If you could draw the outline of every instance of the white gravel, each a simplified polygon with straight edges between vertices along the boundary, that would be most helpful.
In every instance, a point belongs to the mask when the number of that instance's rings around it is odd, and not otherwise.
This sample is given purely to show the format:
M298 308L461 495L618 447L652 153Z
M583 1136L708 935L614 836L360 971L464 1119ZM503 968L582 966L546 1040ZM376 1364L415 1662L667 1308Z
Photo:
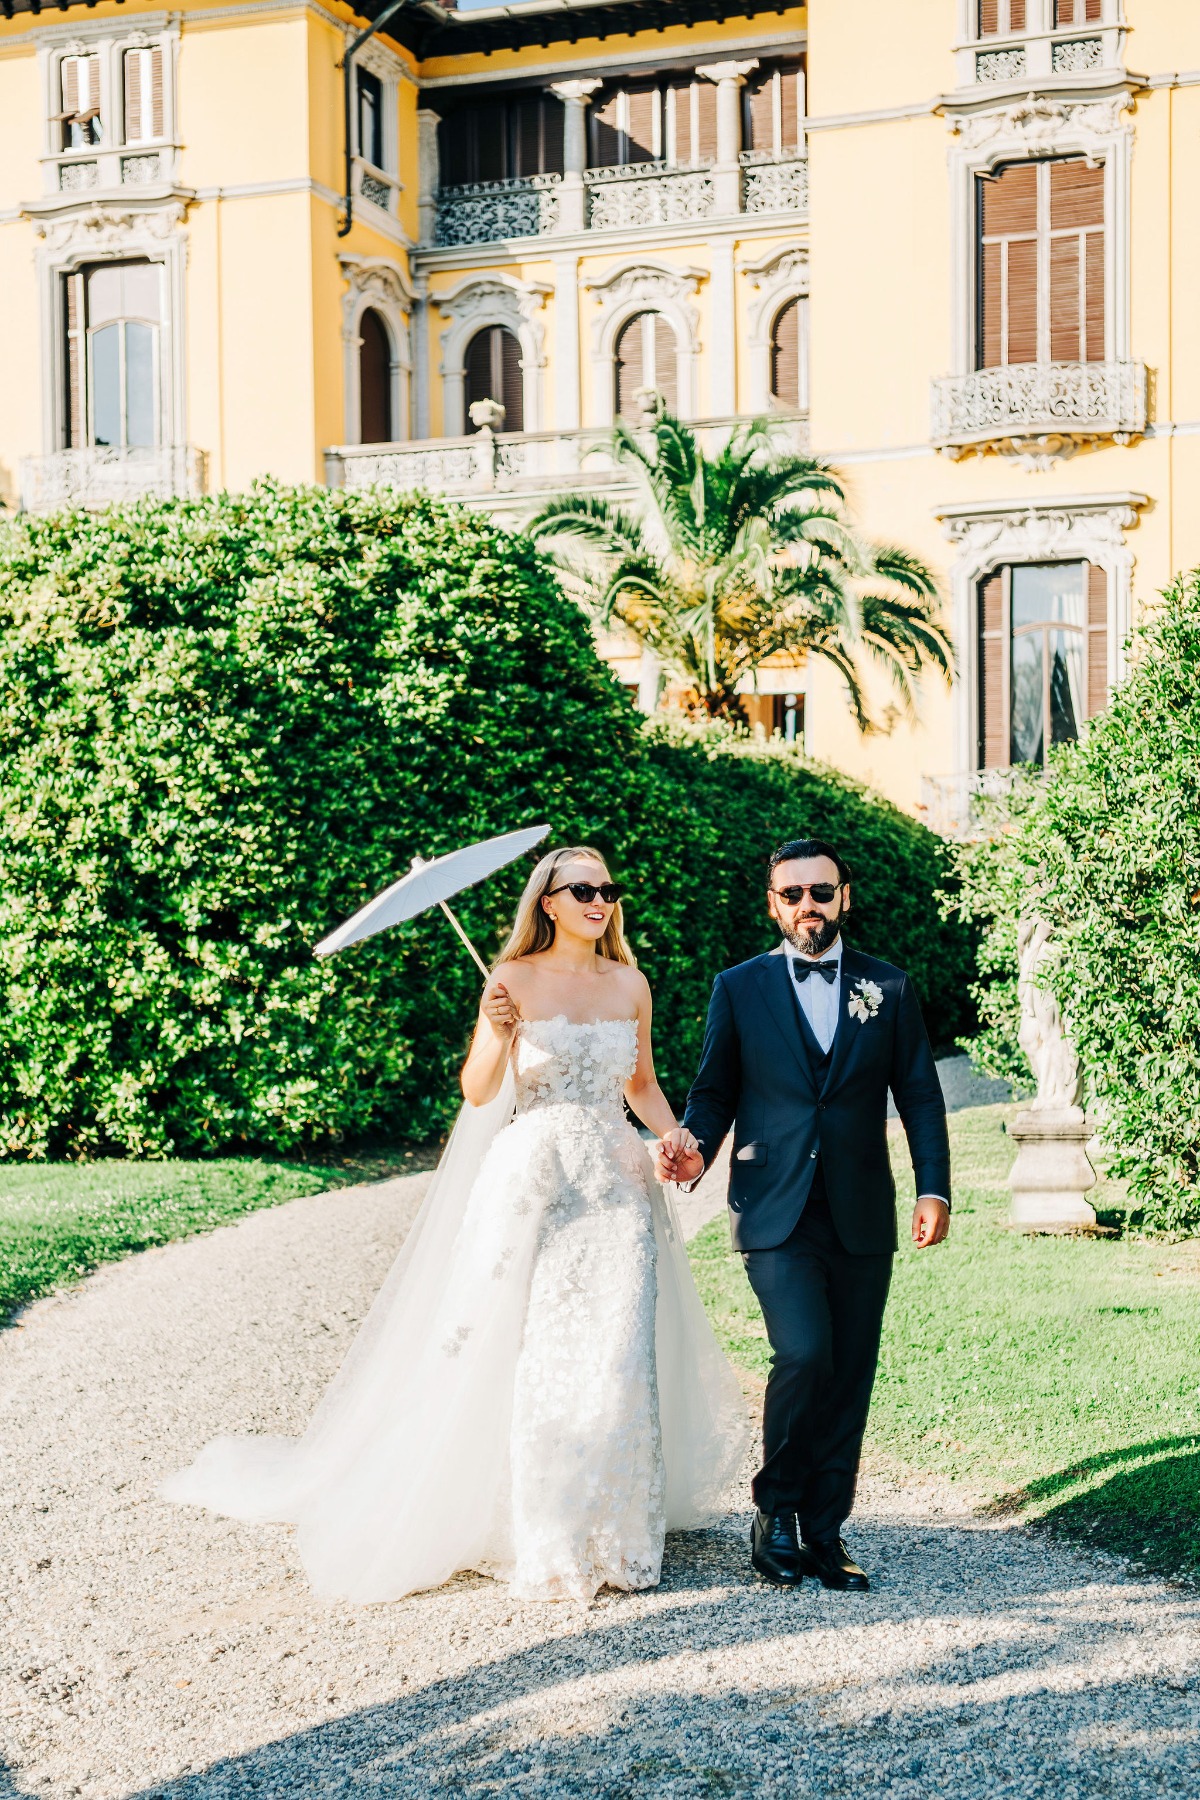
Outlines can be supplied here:
M1200 1794L1200 1599L969 1514L964 1500L933 1484L899 1488L880 1475L867 1482L851 1541L878 1581L869 1597L782 1593L753 1582L746 1563L746 1500L721 1530L670 1541L662 1587L652 1595L604 1597L593 1609L512 1603L502 1588L476 1578L391 1606L356 1610L311 1599L285 1529L237 1525L158 1502L155 1484L223 1428L301 1427L400 1241L426 1178L300 1200L199 1239L136 1257L35 1308L0 1338L0 1594L0 1800L32 1795L223 1800L227 1797L496 1796L770 1796L774 1800L1085 1797Z

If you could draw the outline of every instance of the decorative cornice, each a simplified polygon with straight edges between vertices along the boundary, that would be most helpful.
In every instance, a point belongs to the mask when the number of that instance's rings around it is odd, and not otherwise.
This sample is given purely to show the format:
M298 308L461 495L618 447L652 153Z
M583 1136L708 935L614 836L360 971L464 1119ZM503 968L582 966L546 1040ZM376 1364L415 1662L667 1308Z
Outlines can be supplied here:
M1065 141L1102 153L1119 133L1131 129L1122 116L1135 107L1133 95L1125 88L1119 93L1099 99L1076 100L1031 92L1023 98L985 112L946 115L963 153L988 163L1006 155L1035 156L1062 149Z
M584 280L581 285L584 290L612 300L623 299L635 293L660 294L665 291L680 299L695 293L701 282L708 279L709 270L693 266L679 266L650 259L630 260L626 259L598 277Z
M35 232L51 253L69 252L85 255L106 255L127 251L147 242L166 242L181 234L187 206L182 198L171 197L156 205L104 205L47 216L34 216Z
M1146 494L1126 492L1090 495L1084 494L1059 496L1042 502L1004 501L976 504L958 504L934 509L948 539L959 548L962 567L980 571L1005 560L1062 560L1077 556L1095 559L1107 550L1110 560L1129 556L1124 547L1124 533L1138 524L1141 510L1150 503Z
M751 278L751 285L757 289L784 279L807 282L809 274L809 251L806 245L775 246L757 259L738 259L736 266L739 272Z

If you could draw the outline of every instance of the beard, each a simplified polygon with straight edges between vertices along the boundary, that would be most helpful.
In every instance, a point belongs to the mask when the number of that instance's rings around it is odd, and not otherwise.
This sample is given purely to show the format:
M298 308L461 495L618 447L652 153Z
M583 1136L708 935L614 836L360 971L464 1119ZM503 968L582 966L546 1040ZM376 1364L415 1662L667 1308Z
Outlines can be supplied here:
M822 917L807 921L799 921L791 928L781 925L784 937L795 949L808 956L819 955L829 948L838 938L844 912L840 911L833 920Z

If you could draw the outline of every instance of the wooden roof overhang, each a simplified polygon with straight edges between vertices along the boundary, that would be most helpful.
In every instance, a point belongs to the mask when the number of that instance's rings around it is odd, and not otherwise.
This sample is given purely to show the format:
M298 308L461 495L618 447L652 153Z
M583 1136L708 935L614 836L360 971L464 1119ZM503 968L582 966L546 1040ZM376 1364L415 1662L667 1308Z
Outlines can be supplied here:
M798 4L769 3L765 0L523 0L462 12L432 0L409 0L409 4L385 26L383 34L403 44L421 60L538 47L665 29L672 25L691 25L768 15L784 15ZM52 14L95 5L95 0L0 0L0 10L7 19L17 14ZM370 23L384 10L388 0L352 0L355 12Z

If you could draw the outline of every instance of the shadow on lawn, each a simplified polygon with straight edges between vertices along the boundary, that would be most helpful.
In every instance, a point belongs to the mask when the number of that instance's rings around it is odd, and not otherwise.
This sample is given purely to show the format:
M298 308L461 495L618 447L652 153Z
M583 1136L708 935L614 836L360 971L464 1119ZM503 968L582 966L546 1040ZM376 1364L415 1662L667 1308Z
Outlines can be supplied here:
M1030 1525L1133 1560L1136 1567L1191 1584L1200 1583L1200 1433L1183 1437L1163 1438L1108 1451L1078 1461L998 1500L991 1511L1008 1516L1035 1509Z

